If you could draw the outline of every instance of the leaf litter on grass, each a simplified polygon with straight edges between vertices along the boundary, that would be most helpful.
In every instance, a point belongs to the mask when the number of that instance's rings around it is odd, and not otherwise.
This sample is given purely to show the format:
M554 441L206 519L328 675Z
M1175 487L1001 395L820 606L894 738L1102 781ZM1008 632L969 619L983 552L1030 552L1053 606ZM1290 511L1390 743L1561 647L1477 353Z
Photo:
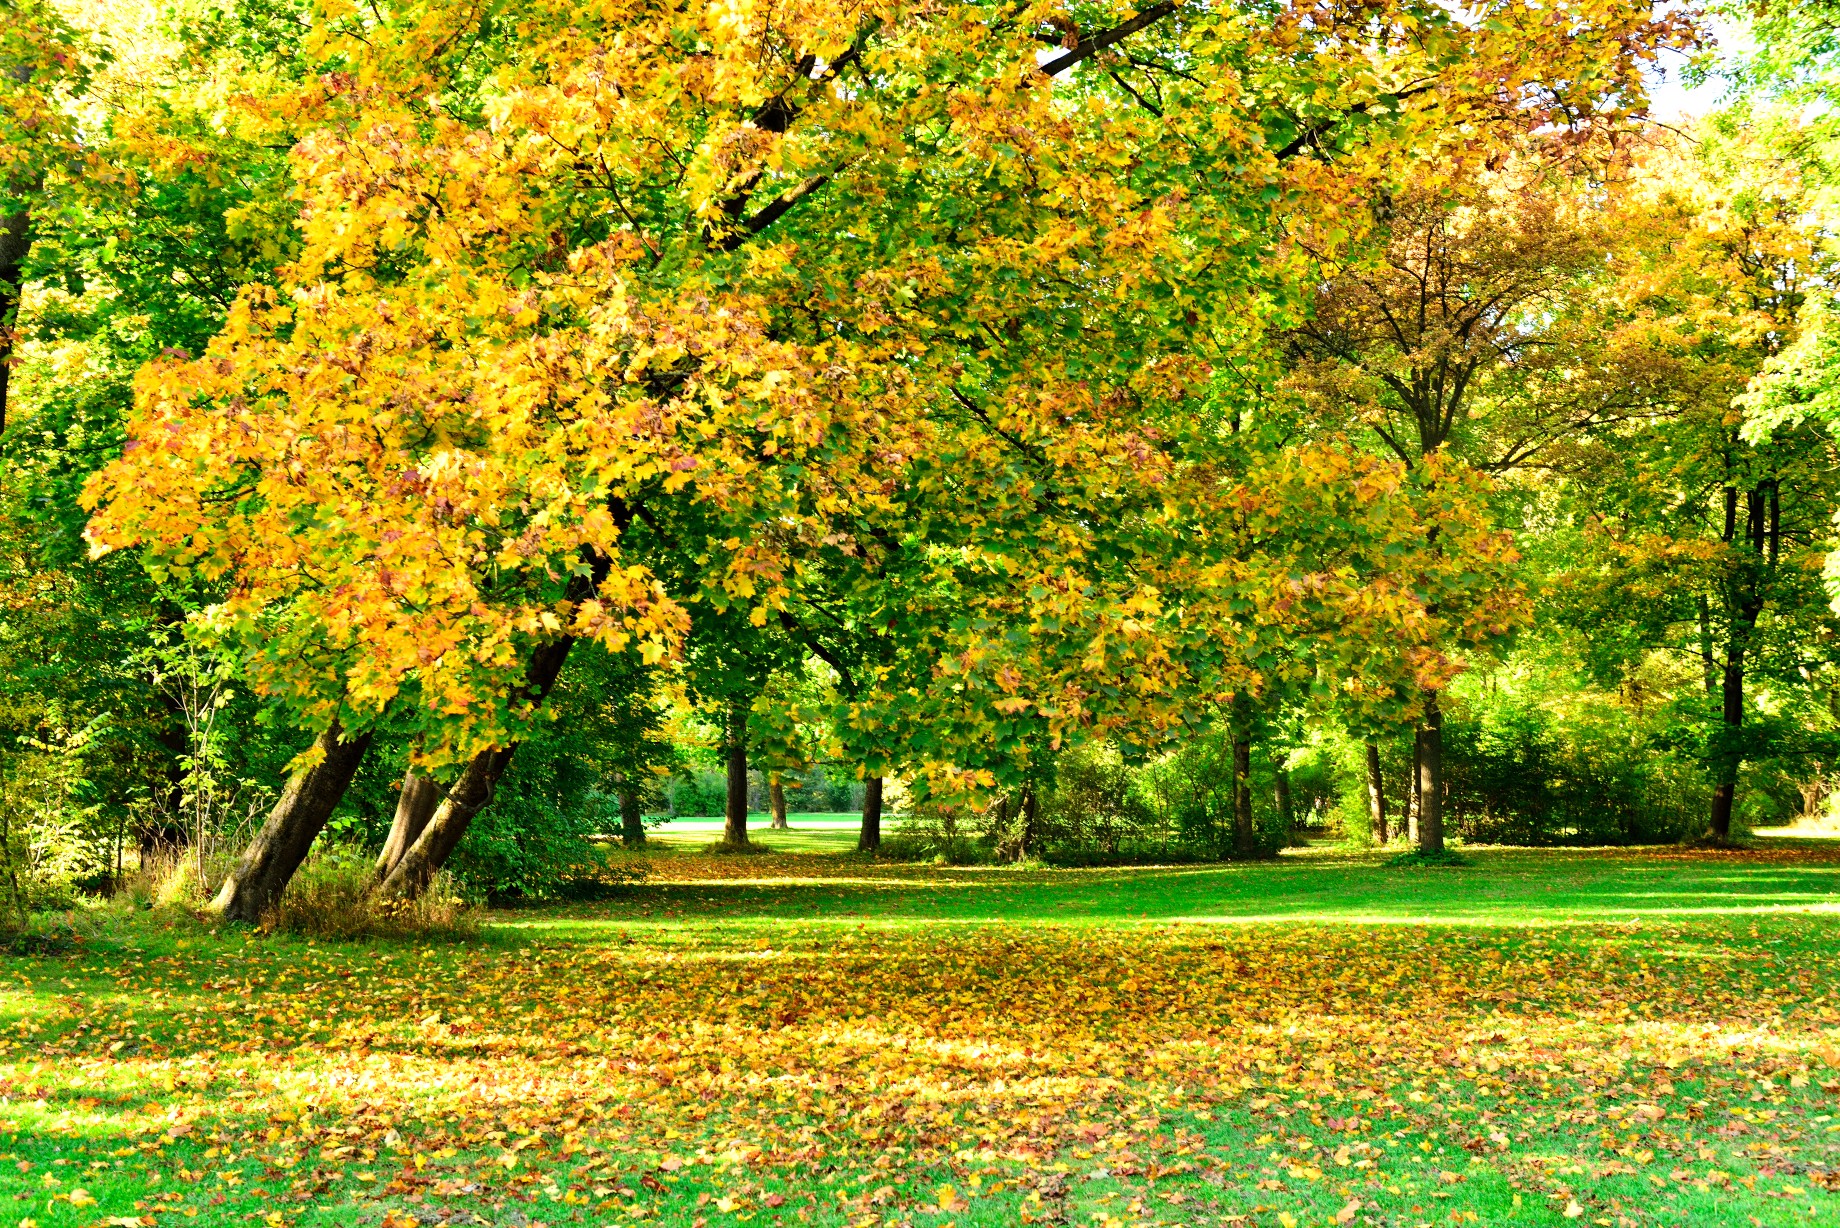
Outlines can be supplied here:
M1793 916L1568 928L1111 925L614 924L568 941L536 929L462 946L323 945L219 935L10 961L0 1108L21 1214L45 1227L116 1222L416 1223L955 1224L1032 1222L1114 1224L1823 1223L1840 1214L1840 1128L1834 1124L1840 1027L1834 920Z

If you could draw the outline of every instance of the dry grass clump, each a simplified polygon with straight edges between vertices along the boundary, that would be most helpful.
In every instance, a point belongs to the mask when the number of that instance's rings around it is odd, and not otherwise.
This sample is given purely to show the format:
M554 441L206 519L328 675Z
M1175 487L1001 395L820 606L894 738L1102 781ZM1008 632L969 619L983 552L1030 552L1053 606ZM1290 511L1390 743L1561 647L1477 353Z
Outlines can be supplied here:
M263 930L327 940L348 940L377 937L406 937L459 940L478 936L483 910L461 896L454 878L443 871L419 898L412 900L383 899L374 894L374 867L370 859L356 849L334 849L314 855L296 874L279 903L264 920Z

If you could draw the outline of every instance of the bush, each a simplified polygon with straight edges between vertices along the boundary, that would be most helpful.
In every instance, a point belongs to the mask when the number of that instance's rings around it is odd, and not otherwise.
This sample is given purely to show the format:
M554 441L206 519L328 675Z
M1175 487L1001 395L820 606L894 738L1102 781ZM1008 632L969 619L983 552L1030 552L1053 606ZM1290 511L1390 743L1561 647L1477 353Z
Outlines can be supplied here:
M936 817L925 813L929 807L917 806L914 814L903 820L899 830L883 838L877 852L878 857L891 861L945 865L969 865L988 864L995 860L993 848L979 844L962 833L942 831Z
M320 939L345 940L374 937L406 937L460 939L475 937L480 930L480 908L460 897L456 881L443 871L423 894L415 900L384 900L374 895L374 861L360 850L345 845L318 853L300 868L276 907L264 919L261 929Z

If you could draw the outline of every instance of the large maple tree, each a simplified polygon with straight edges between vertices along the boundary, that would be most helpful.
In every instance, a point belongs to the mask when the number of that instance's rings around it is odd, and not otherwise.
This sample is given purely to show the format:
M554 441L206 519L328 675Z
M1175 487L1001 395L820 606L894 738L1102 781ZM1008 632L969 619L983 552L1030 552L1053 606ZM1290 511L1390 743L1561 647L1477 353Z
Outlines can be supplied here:
M937 618L907 638L957 646L881 703L925 710L945 693L983 708L925 758L949 777L1004 703L969 676L1027 679L1052 730L1167 716L1232 635L1162 590L1143 543L1171 540L1170 516L1212 516L1239 483L1209 479L1220 380L1300 298L1310 263L1287 235L1305 227L1328 244L1358 236L1405 162L1534 127L1610 122L1640 100L1640 61L1684 28L1637 5L1497 3L1460 14L1434 4L1214 6L910 5L817 2L782 6L321 4L310 46L323 71L269 105L299 135L292 154L302 247L277 289L251 288L204 355L174 355L142 372L128 451L92 484L97 550L139 545L156 571L198 576L226 593L201 629L242 647L252 682L322 737L219 903L252 918L284 885L377 727L415 733L424 766L467 765L393 884L412 891L489 790L575 641L657 658L674 651L698 603L743 609L756 626L797 605L802 562L827 545L980 576L967 593L1001 619ZM715 529L683 543L695 580L674 593L627 537L632 526L683 500ZM1177 555L1169 576L1206 585L1218 576ZM1191 603L1233 615L1238 598L1201 589ZM1161 490L1181 480L1207 497L1166 502ZM1233 686L1258 687L1258 666L1237 661Z

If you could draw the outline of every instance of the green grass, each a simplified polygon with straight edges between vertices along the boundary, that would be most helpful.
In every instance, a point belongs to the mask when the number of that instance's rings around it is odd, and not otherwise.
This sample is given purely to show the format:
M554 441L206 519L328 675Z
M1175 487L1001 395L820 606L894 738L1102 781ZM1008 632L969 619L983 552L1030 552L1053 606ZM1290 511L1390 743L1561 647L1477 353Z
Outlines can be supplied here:
M0 999L0 1227L88 1228L125 1217L166 1224L680 1224L694 1226L1081 1224L1370 1225L1818 1225L1840 1218L1840 846L1786 841L1739 853L1466 850L1467 867L1386 867L1383 855L1300 851L1268 864L1072 871L890 866L852 855L705 856L665 846L643 855L652 877L610 901L496 914L480 940L459 944L316 944L210 928L173 913L100 913L71 950L4 958Z
M749 839L779 852L796 853L843 853L855 850L859 839L860 816L852 814L824 813L797 813L788 815L789 829L771 830L769 814L751 813L749 817ZM721 837L723 824L720 818L676 819L651 829L647 839L673 851L698 850Z
M1694 854L1665 851L1469 849L1467 866L1389 867L1386 852L1351 854L1334 850L1295 850L1275 862L1068 870L890 865L852 859L819 859L738 866L731 880L655 881L643 895L586 910L560 910L529 924L555 925L577 915L607 923L669 914L816 920L1055 921L1099 925L1148 920L1227 925L1271 921L1377 924L1558 924L1799 911L1840 913L1840 841L1758 842L1762 847L1748 854ZM754 833L759 841L778 850L786 833Z

